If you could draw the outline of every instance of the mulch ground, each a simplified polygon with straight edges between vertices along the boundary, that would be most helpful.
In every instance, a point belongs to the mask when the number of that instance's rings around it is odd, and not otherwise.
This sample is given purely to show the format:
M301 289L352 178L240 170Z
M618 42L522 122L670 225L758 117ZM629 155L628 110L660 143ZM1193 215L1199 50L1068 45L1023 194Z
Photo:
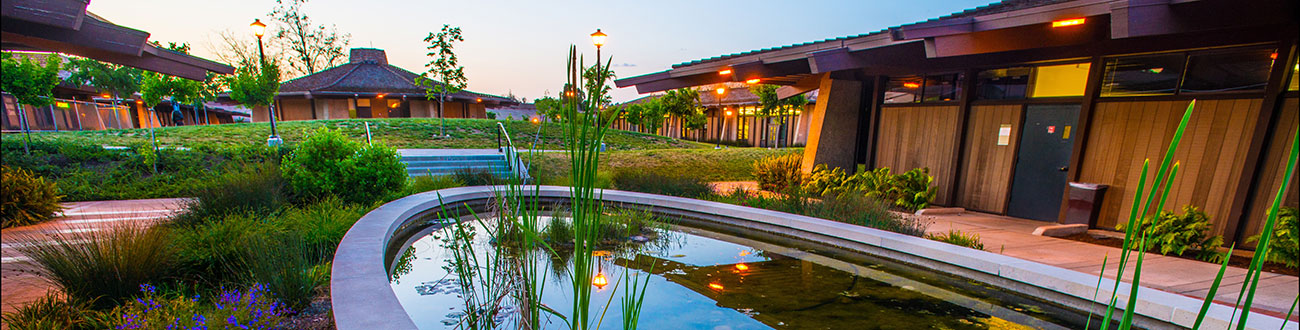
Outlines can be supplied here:
M1118 248L1122 248L1123 240L1118 238L1104 237L1098 237L1085 233L1081 233L1060 238L1082 242ZM1263 267L1263 271L1292 276L1300 276L1300 268L1290 268L1278 263L1266 262ZM1228 262L1230 266L1242 268L1249 268L1251 258L1243 256L1233 255ZM1199 260L1189 256L1172 256L1185 259L1194 260Z

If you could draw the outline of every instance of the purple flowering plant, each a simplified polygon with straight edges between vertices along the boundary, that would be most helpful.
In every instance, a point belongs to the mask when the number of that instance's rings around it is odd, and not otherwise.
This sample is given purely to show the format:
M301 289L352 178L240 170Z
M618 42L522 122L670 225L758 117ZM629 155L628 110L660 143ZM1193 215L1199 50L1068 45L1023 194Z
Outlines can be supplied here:
M282 329L290 311L285 305L275 299L263 284L256 284L246 290L223 290L219 296L205 299L198 295L191 297L164 297L156 293L156 287L144 283L140 288L141 295L132 301L117 308L114 312L117 317L116 330L195 330L218 329Z

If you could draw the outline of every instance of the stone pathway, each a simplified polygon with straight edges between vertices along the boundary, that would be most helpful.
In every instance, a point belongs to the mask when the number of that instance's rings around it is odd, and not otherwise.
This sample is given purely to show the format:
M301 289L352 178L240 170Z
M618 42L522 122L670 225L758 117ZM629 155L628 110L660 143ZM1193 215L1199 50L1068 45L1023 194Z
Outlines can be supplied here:
M0 311L7 312L13 311L16 307L43 296L52 289L51 285L30 273L31 266L28 262L28 258L20 253L17 248L31 239L48 240L58 235L109 230L122 225L152 225L183 209L186 199L145 199L134 200L78 202L64 203L65 209L62 216L52 221L36 225L3 229L0 234L0 284L4 287L0 296Z
M1104 256L1110 257L1103 276L1114 280L1118 266L1121 249L1063 239L1031 235L1035 228L1053 223L971 212L961 214L924 216L933 222L928 231L932 233L945 233L951 229L979 234L987 251L1095 275L1100 273ZM1219 268L1216 264L1154 254L1144 256L1141 285L1148 287L1201 299L1207 294ZM1254 302L1257 311L1283 318L1300 291L1300 281L1298 277L1264 272L1260 279ZM1230 266L1216 295L1216 301L1229 305L1235 304L1246 270ZM1133 268L1129 267L1125 278L1131 278ZM1300 314L1293 314L1292 320L1297 320ZM1130 266L1137 262L1130 260Z

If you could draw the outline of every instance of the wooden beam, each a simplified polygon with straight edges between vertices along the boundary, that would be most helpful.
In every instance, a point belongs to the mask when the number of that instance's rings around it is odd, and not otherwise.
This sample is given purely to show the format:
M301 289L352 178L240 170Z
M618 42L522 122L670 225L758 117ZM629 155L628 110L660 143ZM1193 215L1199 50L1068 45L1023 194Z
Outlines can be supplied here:
M777 93L778 98L783 99L795 96L796 95L803 94L816 89L819 87L824 74L819 74L806 77L791 85L778 88Z
M965 146L969 129L967 124L970 116L972 104L974 97L979 70L973 69L968 69L964 74L964 80L959 82L962 87L959 97L959 113L957 125L959 132L955 136L955 151L952 156L951 162L954 172L952 173L955 177L950 188L950 204L955 206L959 198L959 194L962 181L963 165Z
M1070 181L1077 181L1080 176L1080 168L1086 149L1087 140L1091 131L1090 121L1098 100L1105 71L1103 57L1094 57L1090 62L1090 67L1079 114L1074 130L1076 135L1073 143L1067 176Z
M1264 166L1262 152L1266 150L1275 130L1273 123L1279 115L1283 96L1293 69L1290 64L1297 61L1297 42L1295 38L1278 43L1278 55L1274 59L1263 101L1258 115L1255 119L1254 129L1247 142L1249 146L1245 159L1241 166L1242 172L1234 190L1224 235L1230 241L1241 241L1244 231L1242 227L1249 222L1245 218L1249 213L1249 207L1254 198L1272 198L1268 192L1261 196L1251 193L1258 190L1260 182L1259 174Z
M7 20L15 19L46 26L72 30L79 30L86 15L87 0L5 0L0 6L0 16Z

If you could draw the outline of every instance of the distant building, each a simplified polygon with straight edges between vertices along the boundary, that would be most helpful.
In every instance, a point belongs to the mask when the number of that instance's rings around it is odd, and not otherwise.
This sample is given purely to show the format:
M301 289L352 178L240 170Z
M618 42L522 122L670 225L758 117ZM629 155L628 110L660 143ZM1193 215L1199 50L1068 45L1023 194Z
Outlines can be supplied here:
M417 74L389 64L384 49L355 48L351 50L349 62L283 83L275 100L277 120L299 120L365 118L486 118L486 107L517 104L508 98L465 90L447 95L443 112L439 114L437 102L426 99L425 88L416 84ZM252 110L252 121L263 122L269 119L265 107L258 107Z
M535 105L531 103L521 103L519 104L503 104L499 106L486 108L486 111L490 113L494 113L497 120L531 120L535 118L541 119L537 114L537 110Z
M807 139L809 112L815 104L817 91L806 92L805 96L808 100L807 104L782 116L759 116L761 107L759 97L750 92L748 84L738 83L728 83L701 90L698 103L704 110L706 121L705 127L699 130L681 129L681 119L674 116L667 117L658 132L645 132L676 138L704 141L721 141L725 143L766 147L803 145ZM644 129L620 120L613 123L617 129L644 131ZM655 94L621 103L625 105L641 103L663 95ZM720 98L716 91L720 87L724 88Z

